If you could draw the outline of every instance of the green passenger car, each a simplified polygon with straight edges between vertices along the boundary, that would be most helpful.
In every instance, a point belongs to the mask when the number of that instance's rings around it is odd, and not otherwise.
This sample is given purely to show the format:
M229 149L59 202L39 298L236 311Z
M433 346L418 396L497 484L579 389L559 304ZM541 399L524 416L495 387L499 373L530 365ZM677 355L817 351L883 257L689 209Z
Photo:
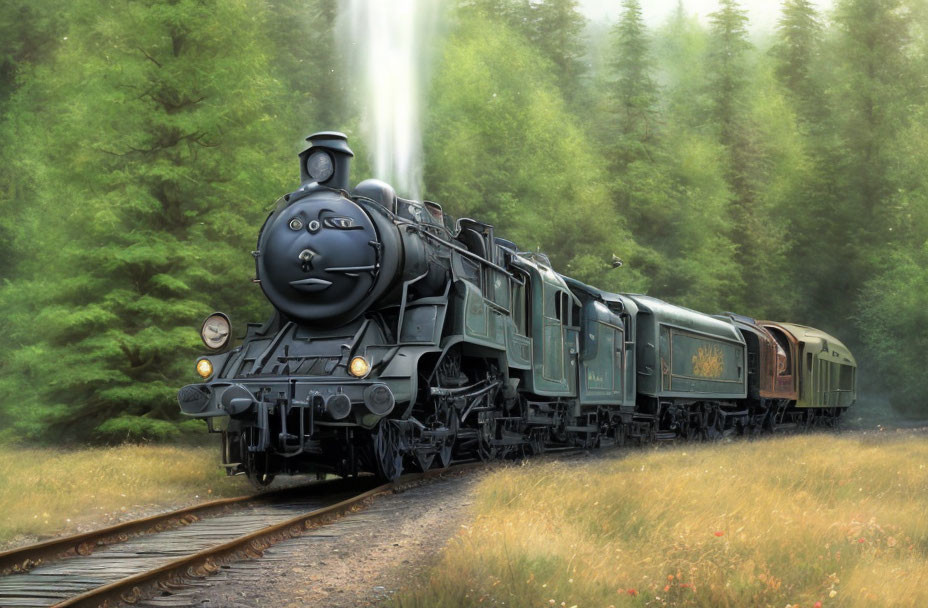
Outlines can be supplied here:
M633 295L629 297L638 305L637 372L638 393L647 397L668 398L725 400L745 398L747 390L746 373L746 350L743 338L733 323L665 302L648 296Z
M802 325L786 323L776 324L791 333L799 341L799 398L795 406L801 408L848 407L856 401L856 375L857 363L850 351L841 341L826 332Z

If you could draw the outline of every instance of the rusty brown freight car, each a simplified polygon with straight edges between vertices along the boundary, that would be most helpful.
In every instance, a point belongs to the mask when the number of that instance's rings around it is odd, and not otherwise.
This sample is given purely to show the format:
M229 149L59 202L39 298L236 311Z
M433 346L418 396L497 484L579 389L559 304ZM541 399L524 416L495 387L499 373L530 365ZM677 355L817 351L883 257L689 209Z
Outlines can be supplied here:
M795 339L784 331L774 331L749 317L732 313L728 314L746 341L748 354L748 397L754 399L794 401L798 399L798 383L796 366L797 356L797 344Z

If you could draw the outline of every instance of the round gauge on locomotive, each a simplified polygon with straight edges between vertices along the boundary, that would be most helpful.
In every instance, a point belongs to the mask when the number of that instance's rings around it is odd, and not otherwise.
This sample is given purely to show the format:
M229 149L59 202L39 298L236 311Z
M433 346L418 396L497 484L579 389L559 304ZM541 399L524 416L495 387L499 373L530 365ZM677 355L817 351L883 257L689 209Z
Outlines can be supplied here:
M321 183L329 179L334 174L334 165L331 157L326 151L318 150L310 155L307 159L306 164L307 173L312 180Z
M200 334L202 340L207 347L213 350L218 350L224 348L228 343L231 337L231 324L228 316L220 312L210 314L202 324Z

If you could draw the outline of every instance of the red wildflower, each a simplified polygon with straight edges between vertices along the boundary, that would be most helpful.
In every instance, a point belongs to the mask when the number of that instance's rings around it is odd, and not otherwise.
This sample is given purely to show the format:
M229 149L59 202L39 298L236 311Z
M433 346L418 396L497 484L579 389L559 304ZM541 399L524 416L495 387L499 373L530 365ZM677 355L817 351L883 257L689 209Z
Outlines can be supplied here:
M634 589L629 589L628 588L627 593L632 596L637 596L638 592Z
M814 605L814 608L822 608L822 602L820 601L816 601Z
M865 538L862 537L858 539L858 543L862 544L863 543L865 542Z
M717 537L720 537L724 535L724 531L717 531L713 534Z
M664 589L664 592L668 592L670 589L670 585L665 585Z

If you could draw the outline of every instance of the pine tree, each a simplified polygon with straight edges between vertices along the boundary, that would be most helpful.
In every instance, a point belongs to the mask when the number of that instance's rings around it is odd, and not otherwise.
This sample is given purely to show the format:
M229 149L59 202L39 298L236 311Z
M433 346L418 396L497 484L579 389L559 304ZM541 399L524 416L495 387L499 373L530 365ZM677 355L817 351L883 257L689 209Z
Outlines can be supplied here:
M0 104L4 103L15 89L18 74L22 73L24 67L44 61L60 43L67 13L59 3L46 0L6 0L0 7Z
M285 120L291 121L297 132L342 129L352 118L351 100L346 93L347 82L342 67L345 63L339 52L339 41L335 35L338 13L338 0L275 0L268 5L267 40L276 40L271 50L272 55L269 59L284 83L284 96L276 106L280 108ZM287 36L278 36L283 31L287 32Z
M773 61L774 73L788 102L789 109L794 113L802 159L798 166L780 180L789 185L780 187L781 196L776 213L786 221L785 238L787 242L786 263L777 276L789 277L789 284L804 285L803 293L792 302L791 314L808 322L821 324L831 314L833 294L824 286L831 282L830 276L834 269L834 261L828 256L810 256L807 252L817 250L841 228L834 223L834 210L839 203L835 191L835 168L840 165L843 152L835 143L831 104L826 94L831 77L829 71L834 68L825 64L823 56L825 33L818 14L809 0L787 0L783 6L774 41L769 54ZM777 172L783 172L785 168L776 167Z
M577 8L577 0L543 0L529 4L530 41L556 66L555 71L558 83L565 97L569 100L578 100L581 86L581 78L586 70L583 60L585 49L583 33L586 21Z
M128 2L118 11L100 11L98 3L87 0L75 4L67 40L50 65L36 73L36 84L12 102L28 108L33 94L57 99L36 118L44 127L43 155L36 160L45 168L44 185L31 209L33 252L44 272L33 281L16 283L4 296L16 311L14 343L21 345L10 354L9 372L0 385L0 401L15 414L4 433L18 437L134 437L171 434L175 428L164 420L177 419L176 389L189 378L192 355L199 350L196 325L215 306L225 307L236 320L255 319L264 305L249 280L253 271L249 254L263 215L283 186L270 178L267 157L280 145L265 101L280 98L276 82L270 76L260 29L263 15L261 3L181 2Z
M707 71L708 97L710 101L710 113L720 142L728 154L728 181L733 194L731 209L732 240L737 246L744 278L764 275L764 266L769 260L765 257L772 245L763 211L757 206L758 168L758 147L748 111L748 52L753 48L747 38L747 15L734 0L721 0L719 10L710 15L710 35ZM739 299L746 310L762 307L762 296L749 287Z
M892 238L886 231L886 204L894 192L887 178L890 173L887 153L908 121L909 103L922 77L913 70L908 51L911 42L910 21L902 0L844 0L836 6L837 49L841 79L835 91L840 97L839 131L846 153L846 187L850 205L845 218L853 229L851 237L871 246L879 246Z
M431 83L428 120L424 134L427 196L443 203L451 214L481 219L496 226L496 234L513 240L524 250L546 252L560 271L605 288L635 290L645 286L637 269L610 269L611 255L628 259L636 254L637 246L625 228L623 216L611 209L605 160L590 150L591 144L561 96L551 62L506 23L477 12L468 12L447 42Z
M808 0L785 0L777 27L777 39L771 51L777 60L776 73L780 81L792 95L798 111L808 123L823 119L823 104L821 83L814 71L820 51L822 32L822 27L813 4Z
M834 205L832 228L825 236L837 262L824 271L831 273L830 292L861 295L838 302L833 311L836 325L846 326L851 319L855 320L877 370L873 383L881 382L895 407L924 416L926 408L916 389L924 376L919 360L925 307L923 282L926 275L926 210L928 206L928 184L925 179L925 119L927 112L924 36L914 9L921 4L899 0L844 0L837 2L834 18L836 31L829 50L833 59L834 122L841 153L833 178L839 204ZM828 295L824 287L816 292L818 303L827 299Z
M721 0L719 10L710 15L711 33L711 43L709 54L708 88L712 99L712 110L715 121L718 126L720 139L723 144L733 150L733 157L736 156L734 148L739 145L739 131L743 126L743 111L747 74L746 55L751 46L747 39L746 25L748 20L745 12L740 8L735 0ZM741 160L733 158L735 165Z
M627 220L630 230L642 247L626 260L630 266L660 281L670 264L665 253L668 234L668 213L674 207L670 177L657 132L657 88L652 76L653 68L648 38L638 0L624 0L622 16L611 32L612 43L609 80L606 92L608 112L604 118L609 123L595 129L608 156L614 212Z
M612 159L610 177L615 213L625 218L639 247L627 259L628 265L649 278L649 294L705 310L732 309L731 298L740 294L740 279L729 236L729 192L724 177L725 160L717 145L699 128L703 115L701 67L697 60L705 47L705 33L697 21L686 16L680 8L653 42L642 21L639 2L624 2L622 17L613 31L614 43L612 61L614 77L608 86L610 111L594 131L604 138L603 146ZM665 85L659 88L656 83L657 74L662 72ZM658 52L663 60L659 70L653 58Z
M459 0L458 7L461 15L503 22L510 30L510 35L520 35L543 57L553 64L556 84L565 98L575 102L581 99L583 94L583 78L587 71L584 59L587 52L584 33L587 21L579 11L577 0Z
M615 60L612 66L617 76L614 91L616 102L616 119L619 129L619 136L623 139L633 139L640 147L639 154L647 155L647 148L657 137L657 128L656 121L658 93L656 84L652 76L654 66L649 47L649 42L642 16L640 2L636 0L622 0L623 12L620 20L614 29L615 49Z
M10 99L22 81L30 79L32 67L47 60L61 42L67 10L58 3L53 3L48 0L10 0L0 5L0 290L4 289L1 281L16 277L21 257L20 252L23 219L22 212L33 186L34 172L21 162L22 151L19 131L24 116L11 114ZM0 337L4 330L0 327Z
M668 115L681 115L700 124L705 123L709 110L708 96L710 92L706 85L708 65L704 58L707 54L708 42L708 33L695 15L689 15L684 11L682 0L678 0L678 4L666 22L656 33L654 44L654 52L662 79L661 104L667 108Z
M811 219L817 231L802 231L805 247L827 250L829 255L817 256L809 263L807 305L811 315L821 318L824 328L837 330L847 326L858 310L857 293L887 263L888 255L899 243L898 218L908 223L899 213L901 200L908 197L908 185L895 176L903 156L895 152L911 132L909 125L923 95L924 75L913 64L912 18L903 0L842 0L835 6L833 30L822 52L829 63L827 74L821 77L827 87L829 113L813 144L825 147L821 159L822 195L816 202L822 209ZM922 241L915 237L908 245L920 247Z

